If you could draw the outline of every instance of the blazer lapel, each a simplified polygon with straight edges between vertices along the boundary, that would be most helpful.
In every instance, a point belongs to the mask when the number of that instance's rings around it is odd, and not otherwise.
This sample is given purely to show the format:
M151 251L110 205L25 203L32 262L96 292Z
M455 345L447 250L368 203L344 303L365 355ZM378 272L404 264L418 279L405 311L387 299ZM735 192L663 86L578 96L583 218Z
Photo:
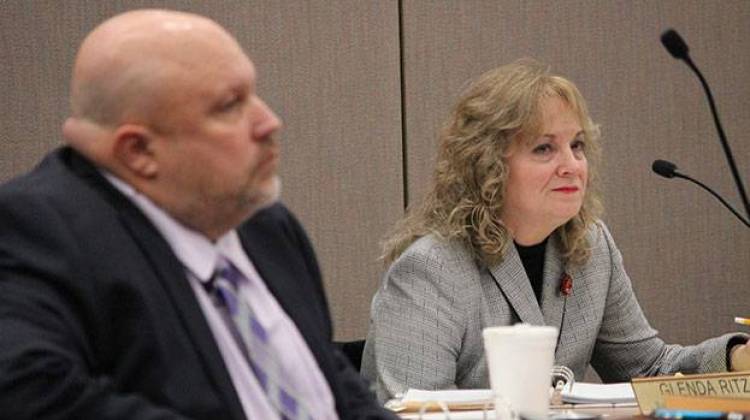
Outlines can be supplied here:
M228 371L212 333L193 291L188 282L184 268L174 255L166 242L146 220L138 220L145 217L136 209L132 208L121 211L121 218L136 239L144 254L148 256L150 264L156 275L169 296L180 317L181 322L203 362L203 367L214 384L225 405L235 419L244 419L245 415Z
M278 248L277 242L279 238L270 238L263 229L260 229L257 223L250 223L249 228L238 231L245 251L261 277L266 286L282 307L285 313L291 317L296 324L298 319L305 317L298 314L299 310L306 305L299 297L301 291L294 288L298 283L289 272L290 268L285 263L284 259L285 251Z
M489 268L490 273L500 288L507 301L513 308L518 315L521 321L533 325L544 325L545 321L528 278L517 251L514 245L511 245L502 262Z
M323 374L327 377L329 384L334 382L330 376L333 368L324 350L328 346L324 333L325 326L321 326L318 320L327 318L327 314L320 314L310 313L317 310L316 300L307 297L317 293L313 290L309 290L305 279L294 276L307 276L307 273L296 273L292 263L284 260L289 251L282 238L282 233L270 231L268 226L262 226L260 222L253 221L245 228L238 231L245 251L268 288L289 318L293 321L319 365Z
M71 169L101 194L103 198L119 211L120 219L125 227L130 231L135 242L147 259L144 263L149 264L155 275L162 284L178 313L183 327L188 331L188 335L203 360L203 366L234 419L244 419L244 413L228 372L207 322L188 282L184 269L172 252L170 247L147 218L125 197L118 191L87 161L71 150Z
M543 314L545 324L549 326L553 326L561 330L561 325L565 301L565 297L561 294L560 289L561 277L564 271L561 257L558 250L556 238L553 236L547 243L545 254L542 295L541 298L541 310Z

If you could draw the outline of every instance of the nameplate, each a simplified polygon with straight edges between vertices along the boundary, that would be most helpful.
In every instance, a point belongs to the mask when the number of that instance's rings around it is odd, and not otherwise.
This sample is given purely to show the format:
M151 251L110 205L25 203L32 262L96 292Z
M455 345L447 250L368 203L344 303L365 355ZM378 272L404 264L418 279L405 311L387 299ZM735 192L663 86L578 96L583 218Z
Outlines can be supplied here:
M665 397L724 398L750 398L750 373L746 372L726 373L691 375L682 375L632 379L631 383L642 414L649 416L654 409L665 407Z

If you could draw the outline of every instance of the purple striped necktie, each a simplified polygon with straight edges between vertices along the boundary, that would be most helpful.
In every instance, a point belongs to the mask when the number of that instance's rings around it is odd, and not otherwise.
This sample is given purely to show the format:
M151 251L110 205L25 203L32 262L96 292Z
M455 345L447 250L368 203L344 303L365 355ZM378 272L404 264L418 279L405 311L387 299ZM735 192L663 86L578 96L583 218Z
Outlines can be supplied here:
M230 261L225 256L220 256L216 271L207 288L215 303L223 313L228 326L272 406L277 409L283 419L314 419L301 398L282 363L282 359L276 356L285 349L275 348L265 327L260 323L249 304L238 293L239 284L249 284L247 277Z

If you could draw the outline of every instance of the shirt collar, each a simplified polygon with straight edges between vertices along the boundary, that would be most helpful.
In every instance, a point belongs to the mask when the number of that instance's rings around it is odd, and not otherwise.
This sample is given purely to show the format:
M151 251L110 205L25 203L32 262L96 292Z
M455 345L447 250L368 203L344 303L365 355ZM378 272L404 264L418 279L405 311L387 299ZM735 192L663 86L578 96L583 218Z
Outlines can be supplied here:
M101 170L105 178L141 210L166 240L180 262L202 282L209 281L214 272L220 251L235 263L234 255L238 246L241 247L236 231L232 230L221 237L215 242L210 241L206 236L182 224L144 195L140 193L130 185L109 172Z

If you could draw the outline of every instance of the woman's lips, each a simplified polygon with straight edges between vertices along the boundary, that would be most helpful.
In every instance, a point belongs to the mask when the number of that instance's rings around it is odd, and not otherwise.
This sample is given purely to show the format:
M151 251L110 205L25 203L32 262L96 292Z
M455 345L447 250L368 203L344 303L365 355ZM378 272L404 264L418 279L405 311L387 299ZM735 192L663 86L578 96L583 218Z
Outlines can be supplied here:
M567 193L574 193L579 191L579 188L574 186L568 186L566 187L561 187L553 189L553 191Z

